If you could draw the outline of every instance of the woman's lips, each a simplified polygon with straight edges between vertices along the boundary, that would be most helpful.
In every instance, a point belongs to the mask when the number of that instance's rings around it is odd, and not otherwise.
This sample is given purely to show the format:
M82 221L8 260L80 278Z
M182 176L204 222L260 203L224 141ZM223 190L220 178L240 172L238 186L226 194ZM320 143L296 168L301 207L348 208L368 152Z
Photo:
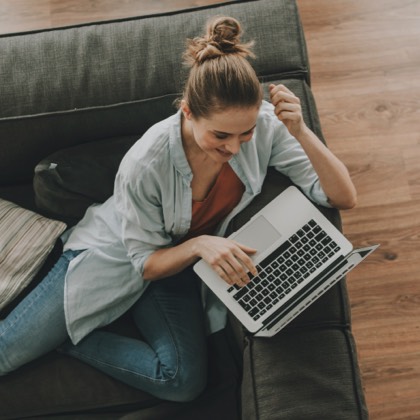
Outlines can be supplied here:
M215 149L224 157L231 157L233 154L229 152L221 150L222 149Z

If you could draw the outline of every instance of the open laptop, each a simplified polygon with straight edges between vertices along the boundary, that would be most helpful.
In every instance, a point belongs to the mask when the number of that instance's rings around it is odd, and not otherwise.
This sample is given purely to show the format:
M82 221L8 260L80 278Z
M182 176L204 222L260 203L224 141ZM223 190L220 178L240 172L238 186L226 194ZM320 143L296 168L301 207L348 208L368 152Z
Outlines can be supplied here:
M202 259L193 266L195 271L207 285L250 332L257 336L272 336L278 332L307 307L335 284L379 246L374 245L354 250L352 245L344 236L310 201L298 188L291 186L279 195L250 219L243 227L228 237L238 242L257 249L257 253L251 257L259 273L255 278L250 274L251 282L244 287L232 286L221 279L211 267Z

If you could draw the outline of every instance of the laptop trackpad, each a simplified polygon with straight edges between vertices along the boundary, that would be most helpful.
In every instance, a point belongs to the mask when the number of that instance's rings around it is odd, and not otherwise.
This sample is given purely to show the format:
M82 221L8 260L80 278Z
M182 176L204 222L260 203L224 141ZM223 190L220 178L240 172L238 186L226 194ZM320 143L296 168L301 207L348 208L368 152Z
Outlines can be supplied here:
M252 256L255 257L260 253L265 250L281 238L281 235L264 216L260 215L255 219L244 229L237 234L231 239L233 239L238 242L253 248L257 249L259 251Z

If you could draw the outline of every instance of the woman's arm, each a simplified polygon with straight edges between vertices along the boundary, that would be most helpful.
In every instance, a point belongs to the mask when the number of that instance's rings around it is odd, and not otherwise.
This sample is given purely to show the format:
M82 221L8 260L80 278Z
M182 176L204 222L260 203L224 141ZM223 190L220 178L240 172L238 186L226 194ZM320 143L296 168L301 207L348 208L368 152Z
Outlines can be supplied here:
M249 255L256 252L256 250L228 239L214 236L203 235L190 239L178 245L168 248L159 249L149 256L144 265L143 278L146 280L156 280L176 274L195 262L201 257L216 271L219 276L229 284L236 284L240 286L244 286L249 282L248 271L256 276L256 269Z
M321 141L306 125L303 119L300 101L290 90L283 85L270 85L270 95L271 101L275 107L275 112L279 120L283 122L291 134L298 140L309 159L313 167L319 178L320 183L331 205L340 209L350 209L356 205L357 196L355 188L346 167Z

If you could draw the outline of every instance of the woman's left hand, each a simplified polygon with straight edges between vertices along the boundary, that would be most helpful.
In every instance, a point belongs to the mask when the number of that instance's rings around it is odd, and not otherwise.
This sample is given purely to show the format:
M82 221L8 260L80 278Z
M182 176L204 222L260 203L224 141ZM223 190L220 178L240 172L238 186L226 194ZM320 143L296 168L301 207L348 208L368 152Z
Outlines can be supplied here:
M269 86L270 94L270 99L275 108L275 113L278 119L285 124L288 130L294 137L298 139L300 135L305 129L306 125L303 119L300 99L291 91L285 86L281 84L277 85L272 84Z

